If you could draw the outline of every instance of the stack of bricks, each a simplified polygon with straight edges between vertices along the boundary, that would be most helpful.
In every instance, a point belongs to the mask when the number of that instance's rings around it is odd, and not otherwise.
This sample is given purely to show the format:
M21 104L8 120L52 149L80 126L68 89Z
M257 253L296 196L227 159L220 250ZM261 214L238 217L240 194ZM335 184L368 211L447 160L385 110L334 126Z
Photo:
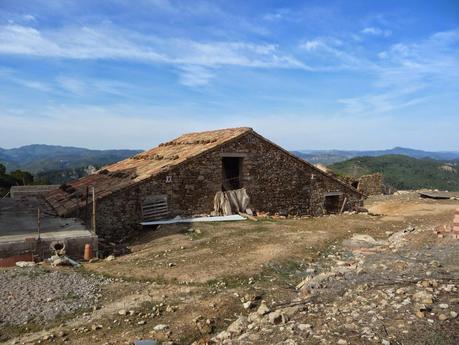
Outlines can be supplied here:
M449 234L451 234L452 239L459 239L459 208L456 208L453 220L453 222L452 226L450 225L442 225L438 226L434 229L435 235L436 233L439 238L443 238Z
M459 208L456 208L454 219L453 221L452 236L455 239L459 239Z

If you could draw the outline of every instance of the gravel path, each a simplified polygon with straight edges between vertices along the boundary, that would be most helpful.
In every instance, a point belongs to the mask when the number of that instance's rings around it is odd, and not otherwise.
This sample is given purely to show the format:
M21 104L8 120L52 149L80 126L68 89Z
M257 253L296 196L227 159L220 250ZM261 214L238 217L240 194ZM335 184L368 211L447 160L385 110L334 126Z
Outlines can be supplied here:
M95 304L100 296L99 293L101 285L106 284L106 280L92 275L85 275L75 271L48 271L39 267L17 268L0 271L0 292L1 296L0 311L0 328L6 324L22 324L31 321L42 323L55 319L57 316L74 312L79 309L89 307Z

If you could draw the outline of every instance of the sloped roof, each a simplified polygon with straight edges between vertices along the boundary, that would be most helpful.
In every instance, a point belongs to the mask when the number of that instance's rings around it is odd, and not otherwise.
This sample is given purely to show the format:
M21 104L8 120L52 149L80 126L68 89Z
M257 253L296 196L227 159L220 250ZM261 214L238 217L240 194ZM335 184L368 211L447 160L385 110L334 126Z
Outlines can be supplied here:
M103 168L94 174L82 178L49 193L46 199L59 215L67 215L73 210L84 205L86 201L86 188L95 186L97 200L114 192L136 184L184 162L203 153L249 132L254 132L250 127L235 128L185 134L171 141L159 145L159 146Z

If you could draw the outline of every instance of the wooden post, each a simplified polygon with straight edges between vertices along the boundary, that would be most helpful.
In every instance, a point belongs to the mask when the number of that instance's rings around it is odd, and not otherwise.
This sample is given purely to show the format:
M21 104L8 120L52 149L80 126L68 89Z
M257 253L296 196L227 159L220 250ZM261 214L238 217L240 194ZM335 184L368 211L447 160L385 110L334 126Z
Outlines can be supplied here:
M86 194L85 211L85 217L84 222L85 220L85 225L88 226L89 222L89 214L88 210L89 202L89 186L86 186Z
M40 240L40 219L41 213L40 208L38 208L37 213L37 226L38 238L36 239Z
M93 205L92 210L92 228L94 235L96 232L96 204L95 191L95 187L92 187L92 201Z
M340 210L340 214L342 214L344 210L345 206L347 202L347 197L345 197L341 208Z

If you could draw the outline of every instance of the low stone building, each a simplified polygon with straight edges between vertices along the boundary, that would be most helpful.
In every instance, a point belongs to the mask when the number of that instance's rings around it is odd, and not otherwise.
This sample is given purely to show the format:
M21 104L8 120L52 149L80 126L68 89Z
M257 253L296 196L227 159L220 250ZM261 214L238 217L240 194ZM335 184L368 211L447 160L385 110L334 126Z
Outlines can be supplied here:
M134 235L141 227L141 222L154 219L207 214L212 213L215 194L220 191L245 188L250 198L249 206L253 211L294 215L320 215L354 209L362 203L363 195L351 186L309 164L261 136L250 128L236 128L187 134L150 150L106 167L93 174L63 186L47 195L47 200L60 216L87 218L91 207L91 187L95 188L97 234L111 240L118 240Z
M10 189L10 197L16 200L31 200L29 199L37 200L49 193L51 191L59 188L59 185L28 185L24 186L12 186Z

